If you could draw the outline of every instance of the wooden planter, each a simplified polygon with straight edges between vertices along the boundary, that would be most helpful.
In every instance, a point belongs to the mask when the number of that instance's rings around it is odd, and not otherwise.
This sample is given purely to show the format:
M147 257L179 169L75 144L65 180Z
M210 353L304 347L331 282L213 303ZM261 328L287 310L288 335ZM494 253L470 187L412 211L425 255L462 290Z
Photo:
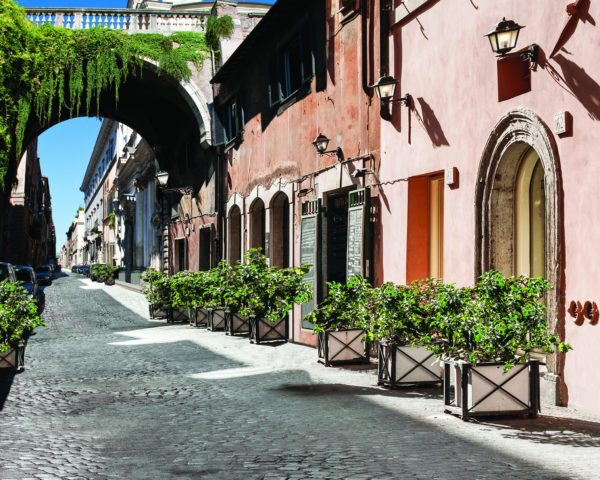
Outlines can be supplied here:
M437 385L442 383L442 371L439 360L434 357L432 352L423 347L419 347L403 346L388 342L383 341L379 343L378 354L378 384L392 388L407 385Z
M251 343L259 344L269 342L287 342L289 330L287 317L275 323L273 323L266 319L254 316L249 317L250 334L249 338Z
M352 329L350 330L328 331L318 333L317 339L318 361L326 366L357 363L369 363L369 348L368 343L364 341L365 332L361 329Z
M190 322L188 309L176 308L169 308L168 310L167 323L172 323L181 322L186 323Z
M25 342L19 345L12 348L5 353L0 353L0 369L9 369L14 370L18 372L23 371L25 367Z
M444 363L444 394L445 412L460 415L463 420L478 416L504 416L527 415L531 418L536 418L540 409L540 393L539 362L532 360L525 364L519 364L505 373L501 363L482 363L475 366L467 362L459 361L448 361Z
M250 330L249 320L246 318L241 316L239 313L226 310L225 313L225 333L232 336L234 335L249 334Z
M206 327L208 323L208 310L203 308L190 308L188 311L190 326L199 327Z
M207 326L208 330L213 331L225 331L225 310L221 308L216 308L214 309L208 309Z
M158 305L154 304L149 304L149 312L150 318L155 319L161 319L168 318L169 313L169 309L163 306Z

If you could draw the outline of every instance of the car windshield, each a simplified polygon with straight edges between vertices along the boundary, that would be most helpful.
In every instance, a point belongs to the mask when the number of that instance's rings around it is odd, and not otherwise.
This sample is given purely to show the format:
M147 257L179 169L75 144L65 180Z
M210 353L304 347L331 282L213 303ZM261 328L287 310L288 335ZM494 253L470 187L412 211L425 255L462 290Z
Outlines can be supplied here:
M27 269L18 269L15 271L17 280L23 282L31 283L32 281L31 271Z
M48 266L40 266L36 268L36 272L39 273L46 273L50 272L50 267Z
M3 265L0 265L0 282L9 278L9 271L7 267Z

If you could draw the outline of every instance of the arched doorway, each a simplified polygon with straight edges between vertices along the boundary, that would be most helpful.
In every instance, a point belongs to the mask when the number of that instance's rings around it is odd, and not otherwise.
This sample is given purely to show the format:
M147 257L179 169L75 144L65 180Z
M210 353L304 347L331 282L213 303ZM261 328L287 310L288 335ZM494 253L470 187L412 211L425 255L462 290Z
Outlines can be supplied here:
M287 195L280 191L272 200L270 208L270 234L271 238L270 253L270 257L271 265L285 268L289 266L289 208Z
M549 328L564 339L564 303L563 216L562 184L558 152L553 137L544 123L535 113L527 109L519 109L506 114L495 126L483 152L479 168L476 189L475 219L476 237L475 260L475 273L477 277L489 269L495 269L507 275L544 276L554 287L546 296ZM558 353L547 357L548 371L557 376L562 370L562 363ZM561 399L556 391L558 404Z
M241 210L236 204L229 210L228 221L228 230L229 234L228 243L228 261L231 263L241 260Z
M265 216L266 214L264 201L260 199L256 199L250 207L249 214L249 222L250 226L249 237L249 244L250 248L261 248L263 253L269 253L265 251Z

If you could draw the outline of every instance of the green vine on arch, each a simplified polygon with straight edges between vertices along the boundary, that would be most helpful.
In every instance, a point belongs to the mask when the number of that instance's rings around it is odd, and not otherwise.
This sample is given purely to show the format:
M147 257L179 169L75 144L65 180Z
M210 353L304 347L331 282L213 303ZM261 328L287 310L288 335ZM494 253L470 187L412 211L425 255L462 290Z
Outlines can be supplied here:
M0 0L0 188L4 185L6 174L11 161L18 159L21 154L26 126L33 114L42 125L48 125L52 118L66 119L91 114L93 101L98 112L101 91L112 90L118 103L120 87L129 76L141 76L143 64L148 60L156 64L159 71L178 80L188 80L192 74L190 63L200 68L210 49L205 34L196 32L178 32L167 36L160 34L128 34L121 31L98 28L74 30L47 25L37 26L27 20L24 9L16 5L13 0ZM209 37L232 35L226 28L212 29ZM220 20L217 24L233 24L228 20Z

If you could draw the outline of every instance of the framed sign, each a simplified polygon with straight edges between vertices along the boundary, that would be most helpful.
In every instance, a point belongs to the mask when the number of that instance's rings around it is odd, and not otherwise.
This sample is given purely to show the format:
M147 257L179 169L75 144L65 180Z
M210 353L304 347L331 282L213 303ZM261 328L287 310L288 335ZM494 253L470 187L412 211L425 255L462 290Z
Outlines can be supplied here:
M371 253L370 230L370 192L368 188L365 188L349 192L348 215L347 259L346 279L356 275L361 275L368 279L371 277L370 258Z
M303 203L301 207L301 222L300 263L310 265L310 269L305 276L305 280L312 287L313 297L309 302L302 304L301 308L302 320L302 328L313 329L313 327L311 323L304 320L304 316L310 313L314 310L318 300L318 277L320 270L320 241L319 237L320 229L320 200L311 200Z

